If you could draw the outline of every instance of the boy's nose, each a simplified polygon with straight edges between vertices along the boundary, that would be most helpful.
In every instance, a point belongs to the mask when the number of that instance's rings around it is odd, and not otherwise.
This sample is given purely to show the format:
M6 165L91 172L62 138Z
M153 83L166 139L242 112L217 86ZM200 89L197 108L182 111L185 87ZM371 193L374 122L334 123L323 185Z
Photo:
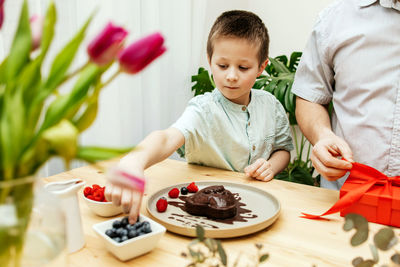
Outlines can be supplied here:
M239 78L238 77L237 73L234 68L232 68L228 69L228 70L226 78L229 81L235 81Z

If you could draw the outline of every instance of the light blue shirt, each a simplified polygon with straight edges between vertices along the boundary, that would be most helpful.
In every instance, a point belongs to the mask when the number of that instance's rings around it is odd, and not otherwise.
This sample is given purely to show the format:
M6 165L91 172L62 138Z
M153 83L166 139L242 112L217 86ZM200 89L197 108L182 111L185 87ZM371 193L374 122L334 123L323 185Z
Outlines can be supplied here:
M318 18L297 69L292 91L296 95L309 101L321 104L328 104L332 99L334 108L331 122L333 131L348 143L353 152L353 159L358 162L369 165L390 176L400 175L400 2L389 0L343 0L335 2L323 11ZM332 182L322 178L320 186L333 189L340 189L347 178L347 176Z
M268 159L274 151L279 150L291 151L293 147L289 124L285 110L277 99L267 91L251 89L251 100L248 106L236 104L225 98L217 88L213 92L197 96L191 99L183 114L172 126L181 131L185 138L185 144L179 149L185 156L187 162L224 169L243 172L244 168L253 163L259 158Z

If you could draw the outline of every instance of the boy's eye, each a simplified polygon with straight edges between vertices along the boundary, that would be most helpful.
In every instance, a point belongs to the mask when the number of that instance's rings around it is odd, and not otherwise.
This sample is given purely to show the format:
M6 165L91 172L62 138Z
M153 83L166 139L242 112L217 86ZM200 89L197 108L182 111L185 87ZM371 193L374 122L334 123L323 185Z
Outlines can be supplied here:
M249 68L248 67L240 66L239 65L239 69L244 70L248 70Z
M227 67L227 65L222 64L218 64L218 66L222 69L228 68Z

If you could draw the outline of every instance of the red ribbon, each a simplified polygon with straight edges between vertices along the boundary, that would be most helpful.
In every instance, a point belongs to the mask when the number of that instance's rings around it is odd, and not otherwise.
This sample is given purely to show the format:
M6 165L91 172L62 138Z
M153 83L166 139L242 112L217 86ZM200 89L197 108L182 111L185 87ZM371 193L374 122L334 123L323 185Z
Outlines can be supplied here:
M400 176L388 177L382 173L372 167L355 162L356 163L352 163L352 169L350 170L350 174L346 181L359 184L361 185L355 189L348 192L335 203L329 210L324 213L320 215L315 215L304 213L303 214L302 218L313 219L326 219L321 217L323 216L339 212L347 208L357 201L371 188L375 185L383 185L383 188L381 192L381 197L387 199L392 199L392 185L400 186Z

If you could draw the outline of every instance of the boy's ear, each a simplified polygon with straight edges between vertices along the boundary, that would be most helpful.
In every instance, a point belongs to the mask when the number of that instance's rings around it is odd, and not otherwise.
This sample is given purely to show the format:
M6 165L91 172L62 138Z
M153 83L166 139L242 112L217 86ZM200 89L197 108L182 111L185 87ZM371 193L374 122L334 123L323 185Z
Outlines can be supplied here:
M211 59L209 55L207 53L207 60L209 64L210 67L211 65Z
M263 72L267 65L269 61L268 57L261 65L259 69L259 72L257 76L260 76L262 72Z

